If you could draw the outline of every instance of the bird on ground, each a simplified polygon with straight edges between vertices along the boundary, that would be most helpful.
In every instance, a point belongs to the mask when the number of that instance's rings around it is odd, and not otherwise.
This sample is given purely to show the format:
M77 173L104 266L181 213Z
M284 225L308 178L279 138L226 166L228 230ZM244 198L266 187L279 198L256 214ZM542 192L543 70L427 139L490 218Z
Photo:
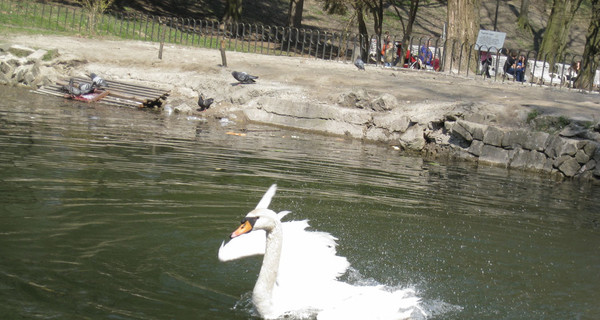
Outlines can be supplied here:
M92 73L91 72L90 77L92 80L92 84L96 87L98 88L107 87L109 86L107 82L105 80L94 73Z
M82 94L80 89L78 88L80 87L75 86L73 77L72 79L71 77L67 86L63 86L62 89L64 91L68 93L72 96L78 96Z
M365 70L364 66L364 62L361 58L357 58L354 63L355 66L360 70Z
M79 84L79 89L82 95L83 94L87 94L94 91L95 89L94 85L91 83L84 82Z
M199 111L203 111L207 110L214 101L214 99L212 98L204 99L204 96L201 94L199 94L198 102L198 106L201 107L196 110Z
M248 84L255 83L255 79L259 78L257 77L259 76L254 76L244 72L233 71L232 74L233 77L237 80L238 80L240 84Z
M390 319L427 318L427 313L421 305L420 299L413 288L390 288L383 285L365 285L359 281L354 284L337 279L349 269L350 265L346 258L336 254L337 239L327 232L306 231L309 226L306 220L280 222L290 211L275 212L267 208L277 189L275 183L266 192L254 210L250 211L242 221L240 227L233 232L229 241L221 244L218 253L219 261L229 261L254 255L264 255L262 265L252 295L252 302L257 312L265 319L293 318L342 319Z

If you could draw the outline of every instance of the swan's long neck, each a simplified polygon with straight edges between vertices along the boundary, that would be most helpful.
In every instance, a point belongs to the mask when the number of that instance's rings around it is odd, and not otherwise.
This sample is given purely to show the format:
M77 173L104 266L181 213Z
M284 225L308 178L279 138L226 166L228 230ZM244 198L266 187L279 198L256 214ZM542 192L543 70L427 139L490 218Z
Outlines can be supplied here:
M267 232L266 247L262 265L257 281L253 290L252 300L258 311L263 317L267 316L273 312L272 303L272 298L273 290L277 277L280 261L283 236L281 223L277 221L274 228Z

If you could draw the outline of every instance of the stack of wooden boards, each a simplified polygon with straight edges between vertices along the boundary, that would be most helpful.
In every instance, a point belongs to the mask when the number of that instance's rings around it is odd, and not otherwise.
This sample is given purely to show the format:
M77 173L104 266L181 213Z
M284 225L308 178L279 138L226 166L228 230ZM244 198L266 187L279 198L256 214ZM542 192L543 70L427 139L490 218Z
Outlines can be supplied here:
M69 79L60 79L54 84L41 87L35 92L63 97L85 102L96 102L110 105L143 108L160 108L170 93L169 91L115 81L106 80L109 87L97 89L92 93L76 96L72 96L65 92L62 88L69 84ZM90 78L73 77L76 85L86 82L89 83L91 82Z

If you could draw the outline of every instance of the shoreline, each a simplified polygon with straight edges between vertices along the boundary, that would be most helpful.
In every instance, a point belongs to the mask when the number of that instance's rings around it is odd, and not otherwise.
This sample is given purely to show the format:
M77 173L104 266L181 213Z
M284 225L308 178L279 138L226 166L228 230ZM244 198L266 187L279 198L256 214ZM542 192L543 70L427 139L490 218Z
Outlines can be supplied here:
M563 88L543 87L453 76L442 73L367 66L366 71L359 71L352 63L235 52L226 52L229 67L221 67L220 51L170 45L164 48L162 60L158 59L158 43L47 36L12 35L0 37L5 47L16 44L38 50L35 58L21 58L19 66L13 66L11 78L34 87L54 82L60 77L81 76L93 72L107 79L133 83L172 91L165 105L176 112L210 118L234 118L238 121L250 121L319 133L331 134L383 144L427 157L449 157L507 167L548 173L559 178L572 177L600 183L600 95L567 90ZM236 85L230 73L235 70L260 76L255 85ZM196 102L199 92L216 100L210 109L201 113L196 111ZM41 59L42 51L56 50L58 56L46 62ZM9 65L17 64L14 59L8 62L7 55L1 55L0 60ZM14 72L17 68L28 69L19 76ZM1 72L7 77L7 66Z

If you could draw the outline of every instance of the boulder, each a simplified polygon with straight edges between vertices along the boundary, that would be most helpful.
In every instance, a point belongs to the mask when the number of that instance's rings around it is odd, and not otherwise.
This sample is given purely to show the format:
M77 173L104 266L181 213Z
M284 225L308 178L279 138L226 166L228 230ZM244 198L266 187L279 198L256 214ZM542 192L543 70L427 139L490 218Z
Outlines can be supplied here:
M410 118L404 114L396 113L385 113L381 114L375 114L373 117L373 122L376 127L387 129L391 132L398 132L402 133L406 131L410 124Z
M527 142L527 141L531 139L529 132L525 130L521 129L517 129L515 130L509 130L504 133L502 140L501 145L506 148L514 149L518 147L523 147Z
M477 140L473 140L470 146L469 147L468 152L476 156L480 156L481 155L484 144L482 141Z
M30 62L34 62L33 63L41 61L48 51L47 50L39 49L27 56L27 60Z
M490 145L487 144L482 147L481 155L479 156L479 160L482 161L495 164L499 164L504 166L508 166L510 159L508 150Z
M462 122L456 122L452 127L452 134L457 137L469 142L473 140L473 136L471 134L461 123Z
M578 172L581 167L581 166L574 157L569 157L569 159L568 159L561 164L558 168L558 170L568 177L572 177Z
M424 127L418 124L412 126L400 137L399 141L401 146L405 149L407 149L419 151L423 149L426 143L424 135Z
M379 112L383 111L387 111L391 110L398 105L398 101L397 101L396 97L388 93L386 93L372 100L370 107L373 111Z
M494 146L498 147L502 147L502 140L504 136L505 132L501 129L496 127L491 126L486 129L484 133L483 141L485 144Z
M538 170L544 170L547 161L547 157L543 153L536 151L517 148L515 153L510 163L510 167Z
M521 146L526 149L530 150L534 150L542 152L544 151L547 144L548 139L550 136L549 134L545 132L541 132L537 131L538 132L530 132L528 135L529 138L525 140Z
M590 157L586 154L584 150L581 149L577 151L574 158L576 159L578 163L583 164L587 163L590 159Z

